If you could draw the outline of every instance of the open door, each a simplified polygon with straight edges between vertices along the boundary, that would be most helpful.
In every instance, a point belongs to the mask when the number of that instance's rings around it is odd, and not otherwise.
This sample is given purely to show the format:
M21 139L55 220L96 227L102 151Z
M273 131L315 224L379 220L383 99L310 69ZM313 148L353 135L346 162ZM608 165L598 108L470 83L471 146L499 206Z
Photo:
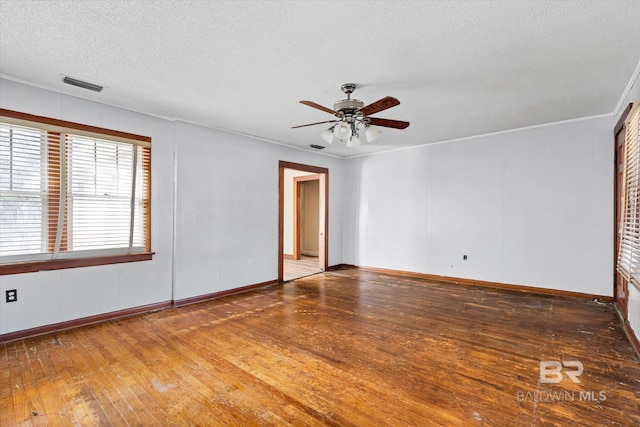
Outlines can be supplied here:
M328 214L328 172L325 174L320 174L319 183L320 192L319 203L319 208L320 212L325 214L319 216L319 264L321 271L326 271L328 264L328 243L327 234L328 226L327 228Z
M615 157L615 178L614 182L615 190L615 203L614 207L615 217L614 231L615 229L614 268L614 296L616 304L624 317L628 319L628 288L629 284L626 278L622 274L617 271L616 266L620 244L624 211L624 199L623 182L625 139L625 129L624 122L632 108L632 104L629 104L614 129Z
M321 174L310 174L306 175L293 177L292 206L293 210L292 239L293 248L292 255L293 260L300 260L302 254L309 255L321 258L320 242L324 228L320 222L321 212L320 200L321 198L320 191L321 186L320 182ZM286 257L286 243L285 245L285 259ZM322 262L319 265L322 270Z
M299 259L304 251L301 242L303 238L302 226L304 221L302 217L302 187L307 183L317 182L317 191L318 195L317 204L318 213L317 218L317 261L318 267L316 271L326 271L328 259L328 169L319 167L283 161L279 162L279 219L278 276L280 282L284 281L284 265L286 256L288 265L291 259ZM285 206L285 201L289 196L288 191L292 192L291 196L294 200L291 206ZM285 256L285 247L291 246L289 233L289 228L293 229L292 249L289 247ZM299 176L293 177L288 173L285 181L285 172L297 171ZM293 220L290 224L289 208L293 215ZM285 234L287 237L287 241L285 246ZM311 248L312 252L316 252L315 248ZM288 219L285 225L285 217Z

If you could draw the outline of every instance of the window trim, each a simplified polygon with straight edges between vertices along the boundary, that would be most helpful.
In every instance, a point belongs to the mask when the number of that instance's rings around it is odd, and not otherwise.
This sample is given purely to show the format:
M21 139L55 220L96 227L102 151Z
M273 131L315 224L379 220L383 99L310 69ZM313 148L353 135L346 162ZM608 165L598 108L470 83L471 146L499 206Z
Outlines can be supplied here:
M144 225L145 245L144 250L125 254L112 255L108 254L66 257L50 260L43 260L19 261L0 264L0 276L4 275L71 268L104 265L151 260L155 253L151 251L151 165L149 164L147 169L148 175L148 195L145 206L147 220ZM39 127L47 132L47 138L53 133L67 133L94 138L104 137L109 140L150 148L151 144L151 137L109 129L41 116L0 108L0 117L5 123L33 127ZM46 213L46 223L51 219ZM150 157L142 161L150 162ZM45 236L50 232L45 229ZM47 236L47 247L49 243Z
M616 271L628 282L640 290L640 238L637 233L640 228L640 170L640 103L634 103L632 107L628 107L628 114L620 128L616 125L616 131L624 130L625 134L624 145L623 174L621 196L622 201L620 222L617 226L617 231L621 233L619 244L617 250ZM629 189L634 193L629 196ZM618 283L614 282L615 291ZM618 219L616 214L616 223Z
M72 268L107 265L151 260L155 252L144 252L140 253L93 257L81 257L40 261L0 264L0 276L5 275L36 272L41 271L48 271Z
M105 135L117 140L124 140L124 142L134 143L149 147L151 146L151 137L104 128L51 118L0 108L0 117L7 119L9 123L26 126L33 126L33 123L38 123L47 126L49 131L53 132L68 133L75 133L79 135L91 137L96 137L96 134Z

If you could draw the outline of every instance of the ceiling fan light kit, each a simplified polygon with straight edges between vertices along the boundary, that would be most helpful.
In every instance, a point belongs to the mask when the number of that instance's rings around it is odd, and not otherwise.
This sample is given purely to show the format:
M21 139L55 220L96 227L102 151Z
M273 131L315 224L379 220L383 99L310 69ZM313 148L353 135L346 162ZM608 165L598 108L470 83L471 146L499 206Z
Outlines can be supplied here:
M400 101L395 98L388 96L366 106L363 101L351 98L351 94L356 90L356 84L346 82L341 88L348 98L335 102L333 110L311 101L299 101L303 104L334 115L338 119L295 126L291 128L297 128L329 123L334 123L331 127L321 132L320 137L331 145L335 139L345 142L348 148L360 146L361 125L364 129L364 135L367 142L371 142L380 136L381 131L377 126L404 129L411 123L403 121L368 117L371 115L395 106L399 105Z
M367 142L371 142L376 139L378 138L382 131L378 128L373 126L365 126L365 134Z
M354 133L350 125L347 121L341 121L339 124L333 127L333 134L337 139L344 140L351 138Z
M328 129L327 129L322 132L321 131L320 137L324 140L329 144L331 145L333 142L334 136L333 131L333 127Z

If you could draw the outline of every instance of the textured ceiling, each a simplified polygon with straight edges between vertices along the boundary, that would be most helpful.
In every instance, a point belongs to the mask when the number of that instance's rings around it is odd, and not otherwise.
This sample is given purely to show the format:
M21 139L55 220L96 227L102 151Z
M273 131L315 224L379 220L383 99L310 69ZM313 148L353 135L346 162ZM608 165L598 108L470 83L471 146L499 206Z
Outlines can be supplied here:
M518 2L422 2L224 1L0 1L0 75L40 85L85 98L162 116L180 119L308 149L311 143L326 145L318 136L322 126L290 130L290 126L331 119L330 115L297 103L301 100L311 100L329 107L343 96L339 86L348 81L359 85L354 96L368 103L388 95L397 97L402 104L374 116L412 122L406 130L385 129L377 141L354 149L334 145L323 152L341 156L350 156L613 112L640 59L640 1ZM65 85L59 81L61 73L107 87L100 95Z

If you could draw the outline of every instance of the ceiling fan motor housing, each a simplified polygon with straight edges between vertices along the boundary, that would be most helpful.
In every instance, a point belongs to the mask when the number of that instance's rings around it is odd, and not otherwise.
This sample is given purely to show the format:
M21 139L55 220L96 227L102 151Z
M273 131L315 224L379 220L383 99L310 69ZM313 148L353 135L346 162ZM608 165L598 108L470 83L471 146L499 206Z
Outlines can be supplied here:
M356 99L343 99L334 103L334 110L339 113L346 115L353 115L357 110L361 108L365 105L363 101Z
M365 105L363 101L356 99L351 99L351 95L356 88L356 84L352 83L346 83L341 86L342 91L347 95L347 99L340 100L334 103L334 110L336 113L336 115L350 119L356 115L357 111Z

